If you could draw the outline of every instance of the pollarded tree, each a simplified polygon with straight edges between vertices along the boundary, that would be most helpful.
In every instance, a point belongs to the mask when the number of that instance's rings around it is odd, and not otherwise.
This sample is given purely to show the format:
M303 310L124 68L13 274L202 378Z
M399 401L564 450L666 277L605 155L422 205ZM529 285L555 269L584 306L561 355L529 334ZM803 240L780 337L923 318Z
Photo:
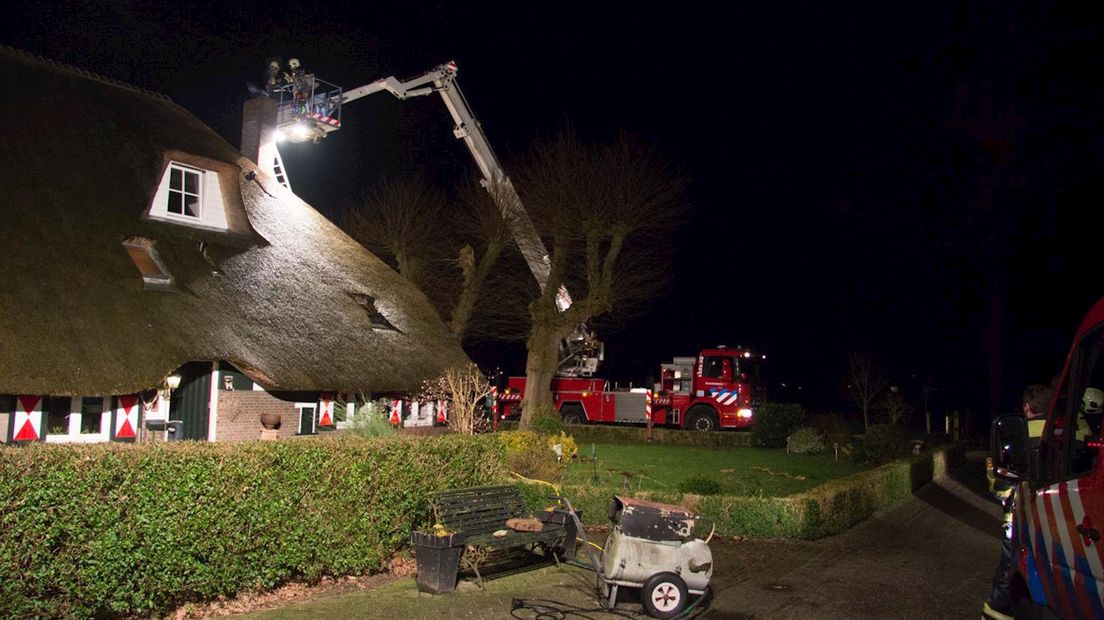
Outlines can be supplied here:
M686 179L650 145L624 134L609 143L586 143L573 131L564 131L552 138L538 141L514 172L514 178L527 211L549 250L550 276L541 293L528 305L529 330L527 339L526 388L520 427L527 428L536 410L552 405L550 384L560 362L559 345L575 328L632 303L652 298L664 287L669 269L663 249L670 247L670 233L683 219L688 209L684 194ZM563 284L574 298L571 306L562 312L556 306L556 294Z
M398 271L427 295L447 322L451 332L459 341L465 337L480 303L488 300L481 294L503 251L511 242L509 211L499 207L508 197L493 186L489 191L472 184L461 187L451 201L443 194L415 181L386 182L365 194L347 210L342 226L347 233L377 255L391 262Z

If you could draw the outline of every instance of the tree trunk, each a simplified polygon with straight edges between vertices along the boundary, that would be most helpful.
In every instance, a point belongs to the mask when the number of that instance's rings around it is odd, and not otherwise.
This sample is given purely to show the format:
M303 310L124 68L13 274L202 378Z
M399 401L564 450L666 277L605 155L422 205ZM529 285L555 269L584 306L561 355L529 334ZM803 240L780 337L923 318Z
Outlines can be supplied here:
M541 409L554 406L550 385L558 366L558 350L561 337L557 330L547 326L534 323L527 343L526 382L519 428L524 430L530 428L535 415Z

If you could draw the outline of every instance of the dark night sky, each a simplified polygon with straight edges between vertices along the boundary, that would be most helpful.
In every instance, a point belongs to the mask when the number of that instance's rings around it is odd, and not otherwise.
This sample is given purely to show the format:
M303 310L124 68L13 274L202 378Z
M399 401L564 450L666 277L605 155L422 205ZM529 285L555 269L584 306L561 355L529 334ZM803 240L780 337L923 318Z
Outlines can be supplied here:
M452 58L459 62L461 86L495 147L507 162L536 136L569 124L596 140L624 128L658 144L692 179L694 211L677 237L674 290L647 314L606 337L609 377L640 381L662 361L716 344L750 344L770 354L773 376L831 396L845 372L846 351L862 348L883 357L898 383L925 382L958 390L965 402L983 408L987 390L985 342L994 280L1004 309L1005 409L1026 381L1045 380L1058 371L1079 315L1099 296L1102 96L1102 14L1055 3L919 3L915 6L757 3L743 8L674 3L661 10L640 10L641 4L578 3L489 5L420 3L415 7L226 3L215 9L86 2L50 7L30 3L6 12L0 42L165 93L237 145L246 80L258 82L268 58L296 56L319 77L351 88L387 75L410 77ZM345 196L382 178L412 175L447 184L475 173L438 97L402 102L383 93L348 106L344 129L318 145L292 147L283 152L296 192L328 216L339 213Z

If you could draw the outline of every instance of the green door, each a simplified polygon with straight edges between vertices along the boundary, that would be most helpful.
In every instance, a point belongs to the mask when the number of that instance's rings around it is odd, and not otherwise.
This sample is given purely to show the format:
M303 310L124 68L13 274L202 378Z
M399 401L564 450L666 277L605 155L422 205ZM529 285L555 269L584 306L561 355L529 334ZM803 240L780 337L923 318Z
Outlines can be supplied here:
M199 440L207 440L210 391L210 378L212 367L211 362L191 362L181 367L178 371L181 377L180 387L174 391L170 400L171 404L170 419L183 421L184 431L184 439Z

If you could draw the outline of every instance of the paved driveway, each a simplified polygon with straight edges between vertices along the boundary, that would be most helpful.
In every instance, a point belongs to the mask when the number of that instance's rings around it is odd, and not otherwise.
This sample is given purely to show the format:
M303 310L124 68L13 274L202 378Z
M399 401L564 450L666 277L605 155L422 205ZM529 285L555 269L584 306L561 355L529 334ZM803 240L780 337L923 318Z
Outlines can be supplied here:
M820 541L714 541L711 545L717 563L713 583L717 595L712 609L702 617L711 619L794 618L978 618L998 554L999 506L985 495L979 461L973 460L955 478L927 485L907 502L836 537ZM250 616L260 619L389 618L509 618L513 599L546 599L581 608L594 608L593 574L575 566L549 567L490 581L485 592L466 583L459 593L443 597L419 594L409 578L376 590L315 599ZM618 608L630 615L641 607L628 599ZM537 614L517 609L515 618L535 618ZM599 618L615 616L592 612L586 617Z

